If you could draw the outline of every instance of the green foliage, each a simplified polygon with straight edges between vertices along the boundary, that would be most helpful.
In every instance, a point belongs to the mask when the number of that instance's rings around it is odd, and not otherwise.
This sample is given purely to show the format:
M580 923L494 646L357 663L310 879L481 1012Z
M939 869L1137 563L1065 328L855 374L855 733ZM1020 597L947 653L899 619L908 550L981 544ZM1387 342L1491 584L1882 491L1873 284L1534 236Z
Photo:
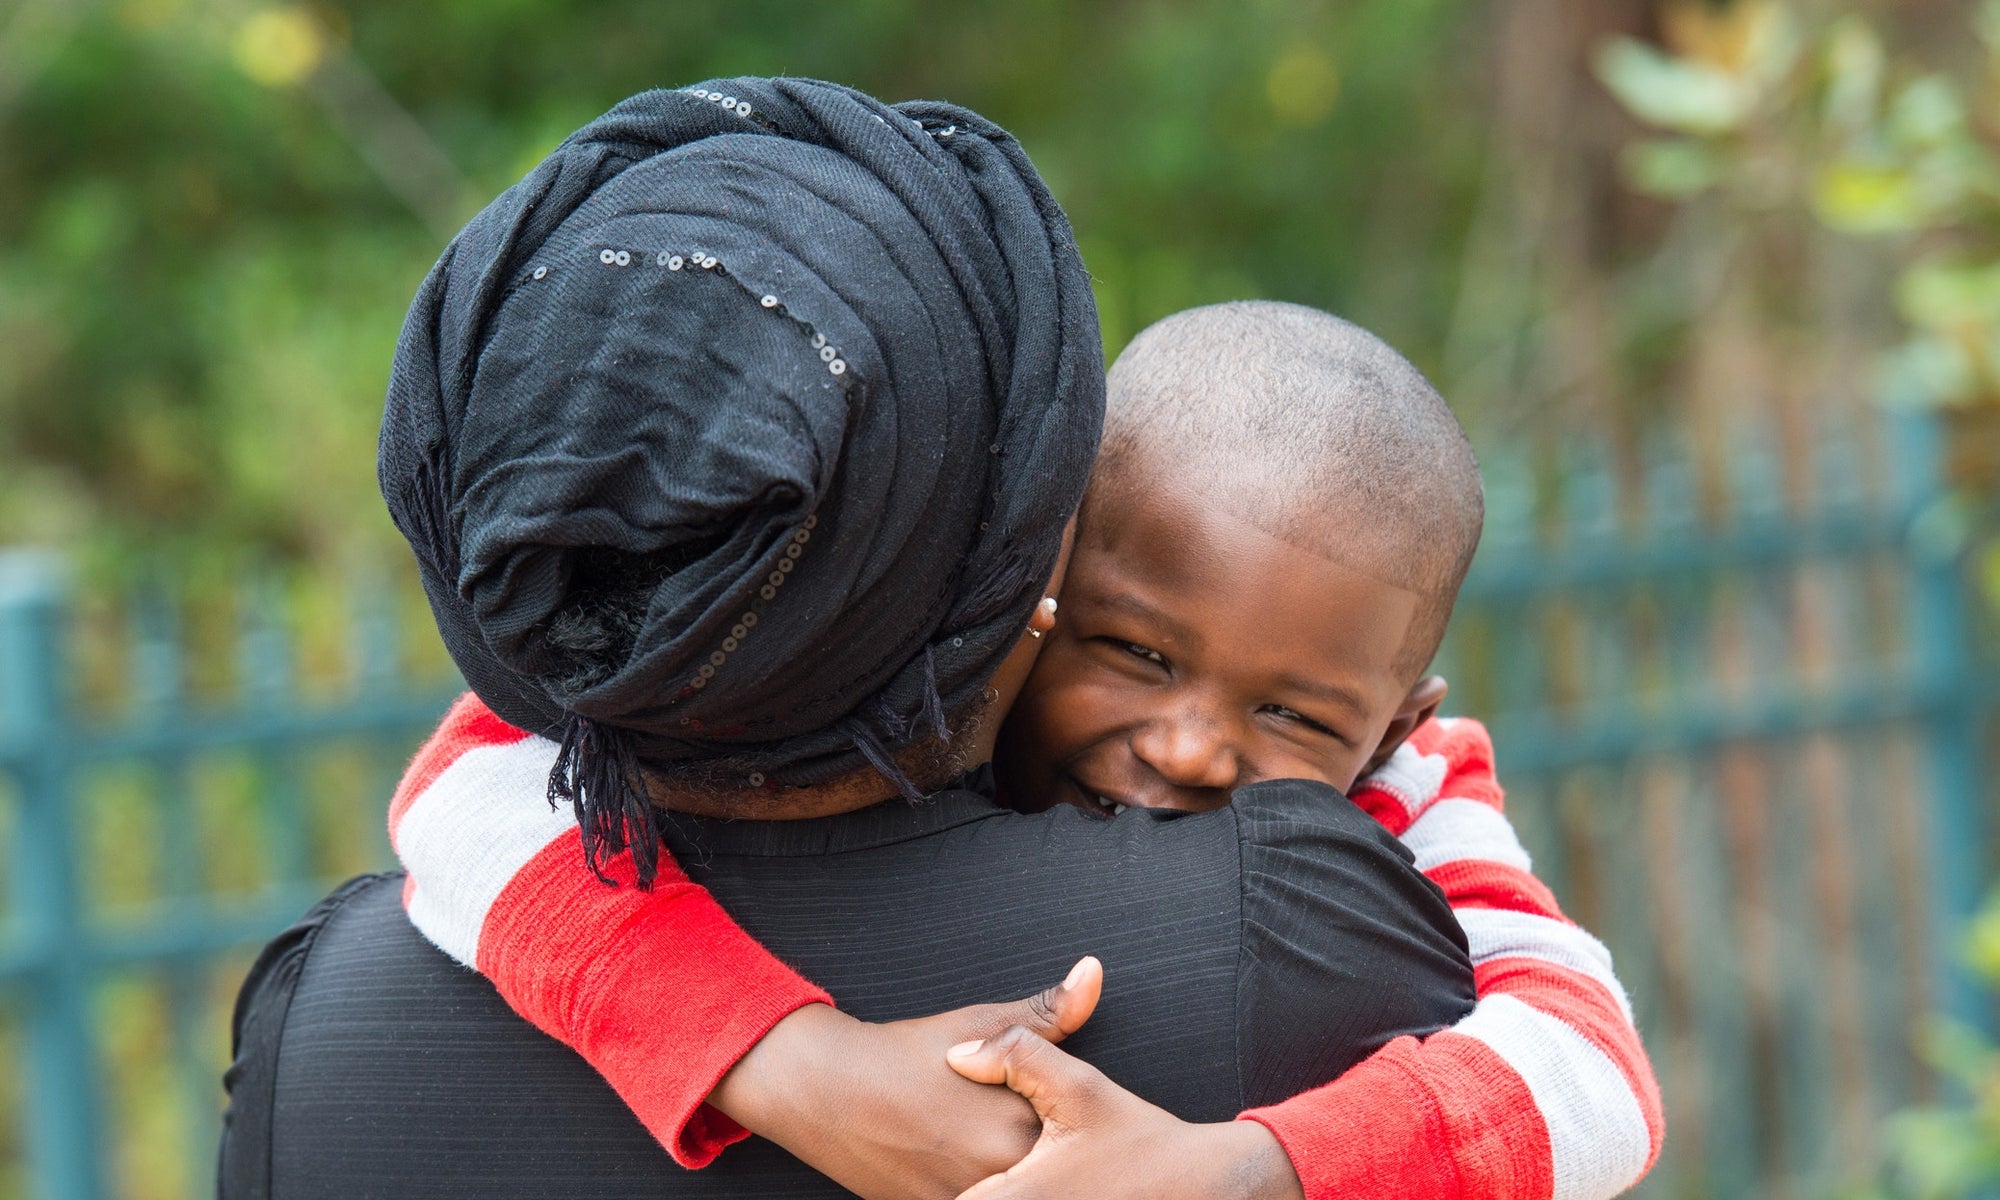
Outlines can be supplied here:
M1976 1031L1949 1021L1937 1021L1919 1041L1923 1058L1964 1097L1960 1102L1910 1109L1891 1118L1886 1127L1892 1194L1918 1200L1966 1200L1987 1195L2000 1183L2000 1051ZM2000 896L1995 896L1974 922L1966 940L1965 952L1968 964L1990 983L2000 984Z
M1610 40L1599 55L1598 70L1603 81L1634 114L1652 124L1688 134L1717 136L1739 127L1755 97L1745 80L1706 63L1669 56L1650 45L1627 37Z
M1735 36L1727 54L1712 44L1675 55L1627 38L1610 41L1597 60L1600 79L1634 116L1672 135L1635 144L1623 160L1629 182L1642 191L1682 204L1706 197L1738 212L1798 213L1844 234L1891 240L1899 272L1894 294L1909 336L1883 360L1883 392L1896 401L1935 406L2000 405L2000 152L1969 116L1979 98L2000 87L2000 4L1985 3L1971 23L1985 50L1979 71L1956 74L1896 63L1882 34L1850 6L1744 0L1730 7Z
M0 543L33 540L80 549L101 569L125 573L164 558L195 572L232 576L260 558L347 564L401 553L374 491L372 442L390 353L409 295L454 228L579 124L630 92L735 73L796 73L840 79L892 99L933 94L973 105L1016 130L1071 212L1095 276L1109 344L1178 307L1253 293L1322 304L1357 317L1424 357L1434 355L1458 272L1458 245L1481 167L1471 80L1459 71L1460 0L1102 6L987 0L945 7L875 0L830 9L793 0L666 6L634 0L571 4L510 0L264 6L244 0L117 0L69 5L27 0L0 36L0 474Z

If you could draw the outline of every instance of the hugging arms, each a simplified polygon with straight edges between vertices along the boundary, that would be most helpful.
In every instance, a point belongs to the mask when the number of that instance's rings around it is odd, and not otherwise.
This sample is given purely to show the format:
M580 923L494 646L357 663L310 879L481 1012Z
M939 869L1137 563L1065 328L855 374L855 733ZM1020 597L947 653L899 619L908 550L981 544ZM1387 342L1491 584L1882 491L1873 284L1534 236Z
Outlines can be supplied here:
M1087 951L1111 964L1111 990L1073 1044L1106 1073L1206 1128L1151 1142L1116 1137L1156 1118L1092 1081L1114 1120L1070 1170L1110 1166L1141 1194L1161 1194L1147 1168L1211 1195L1192 1167L1234 1160L1249 1194L1607 1195L1633 1180L1658 1149L1658 1098L1601 948L1561 918L1501 819L1482 732L1432 720L1443 686L1422 673L1477 535L1476 473L1443 404L1391 350L1325 315L1261 305L1167 331L1134 371L1080 517L1074 582L1049 583L1094 457L1104 395L1087 284L1060 213L1004 131L941 104L889 107L828 84L740 80L634 98L578 134L460 235L412 307L385 416L382 481L452 651L474 691L414 765L391 811L410 922L613 1084L624 1105L416 937L377 884L341 894L280 943L246 987L226 1174L309 1195L316 1163L425 1193L439 1146L464 1147L445 1177L542 1188L641 1179L661 1194L812 1194L826 1182L756 1141L698 1172L644 1171L628 1109L691 1166L756 1127L857 1186L841 1155L886 1130L874 1170L922 1195L962 1185L1026 1147L1033 1114L998 1088L960 1090L1017 1141L943 1145L897 1087L850 1083L913 1043L903 1019L1042 985ZM1003 1039L956 1060L973 1076L1046 1071L1078 1095L1075 1064ZM837 1024L849 1052L828 1060L800 1023ZM1007 1185L1034 1188L1031 1168L1061 1159L1050 1141ZM983 773L1003 717L1018 744ZM1200 1137L1238 1157L1171 1158ZM1226 409L1180 403L1199 388L1229 396ZM356 1105L400 1080L400 1105Z

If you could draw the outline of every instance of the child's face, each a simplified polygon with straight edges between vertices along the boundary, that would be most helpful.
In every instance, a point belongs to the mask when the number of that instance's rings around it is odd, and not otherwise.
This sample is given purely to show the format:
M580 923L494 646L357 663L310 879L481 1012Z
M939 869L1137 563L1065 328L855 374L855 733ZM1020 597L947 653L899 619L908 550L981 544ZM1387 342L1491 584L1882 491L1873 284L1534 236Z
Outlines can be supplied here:
M1192 488L1167 486L1092 495L1079 529L1055 627L1001 734L1000 765L1009 795L1098 809L1117 805L1204 810L1227 804L1231 789L1267 778L1306 778L1347 790L1391 734L1396 741L1442 697L1442 683L1432 678L1412 687L1396 662L1419 608L1420 596L1263 530L1205 501Z

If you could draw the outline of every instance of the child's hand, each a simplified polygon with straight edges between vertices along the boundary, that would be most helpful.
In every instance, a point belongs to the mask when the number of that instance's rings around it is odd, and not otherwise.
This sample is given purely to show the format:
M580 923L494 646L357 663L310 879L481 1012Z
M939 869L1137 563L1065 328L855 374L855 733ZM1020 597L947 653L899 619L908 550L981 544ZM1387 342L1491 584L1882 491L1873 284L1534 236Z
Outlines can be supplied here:
M870 1200L949 1200L981 1179L1015 1165L1032 1147L1042 1127L1029 1103L1005 1089L979 1087L949 1070L944 1053L955 1044L1016 1031L1023 1037L1054 1042L1078 1030L1091 1015L1102 989L1102 967L1095 958L1084 958L1063 983L1019 1002L968 1007L929 1017L886 1023L863 1022L824 1005L808 1005L780 1021L720 1083L708 1101L748 1129L777 1143L842 1186Z
M1043 1126L1031 1153L1004 1172L994 1174L961 1195L960 1200L1034 1200L1085 1195L1097 1200L1176 1200L1303 1200L1302 1186L1292 1164L1271 1132L1252 1120L1198 1124L1183 1121L1110 1081L1098 1069L1018 1027L995 1038L952 1047L947 1056L954 1070L975 1082L1004 1085L1030 1102Z

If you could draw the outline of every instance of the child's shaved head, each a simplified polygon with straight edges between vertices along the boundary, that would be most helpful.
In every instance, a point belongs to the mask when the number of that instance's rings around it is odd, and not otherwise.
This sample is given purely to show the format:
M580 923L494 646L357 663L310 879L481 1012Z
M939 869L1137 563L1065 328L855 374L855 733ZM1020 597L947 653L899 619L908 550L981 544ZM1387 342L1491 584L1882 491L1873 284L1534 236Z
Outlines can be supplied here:
M1274 534L1361 569L1423 598L1420 613L1398 658L1414 676L1433 656L1478 542L1483 520L1483 493L1476 459L1450 407L1417 369L1381 339L1346 321L1310 307L1269 301L1239 301L1188 310L1161 320L1138 335L1111 367L1104 447L1092 493L1100 502L1160 480L1163 472L1209 489L1214 502Z

